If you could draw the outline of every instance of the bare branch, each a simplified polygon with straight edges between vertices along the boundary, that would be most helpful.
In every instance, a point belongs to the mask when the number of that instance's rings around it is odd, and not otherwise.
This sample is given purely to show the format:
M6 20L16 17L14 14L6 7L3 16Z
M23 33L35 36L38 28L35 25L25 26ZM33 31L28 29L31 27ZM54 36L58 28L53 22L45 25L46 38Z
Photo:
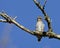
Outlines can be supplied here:
M1 19L0 18L0 22L5 22L6 23L8 21Z
M55 38L60 40L60 35L56 35L56 37Z
M20 24L14 20L12 20L12 23L16 25L16 26L29 33L33 35L34 34L33 31L30 30Z
M0 15L1 16L6 20L1 19L0 22L6 22L11 24L11 23L15 25L21 29L32 35L36 36L38 39L39 41L39 38L46 37L59 39L60 41L60 35L56 35L53 31L51 26L51 22L50 18L47 14L44 9L46 2L46 0L43 6L38 2L39 1L34 0L34 2L40 10L41 10L45 17L45 19L48 25L48 30L49 31L45 32L46 31L42 32L39 33L35 31L32 31L28 29L22 25L18 23L15 19L17 18L15 17L16 18L12 18L4 12L1 12Z
M47 0L45 0L45 2L43 6L40 4L41 3L36 0L34 0L34 2L37 6L42 12L45 17L45 19L48 25L48 31L46 32L44 32L40 34L38 34L39 36L42 35L44 37L55 38L60 40L60 35L56 35L53 31L51 24L51 19L50 18L45 11L44 8L46 4ZM37 34L37 33L36 32L36 34Z
M48 32L46 33L49 38L53 38L58 39L60 40L60 35L58 35L52 32Z
M44 10L45 8L45 7L47 0L45 0L43 7Z
M5 22L14 24L21 29L32 35L36 36L38 39L43 37L47 37L52 38L60 39L60 35L56 35L55 33L51 32L47 31L49 32L44 32L46 31L39 33L35 31L32 31L26 28L22 25L15 21L14 19L3 13L0 13L1 16L7 20L5 20L1 19L0 22ZM8 17L8 18L7 19L7 17Z
M43 8L44 7L40 4L41 3L36 0L33 0L34 2L37 6L42 12L44 15L45 16L47 16L47 14Z
M6 13L2 12L0 12L0 16L2 16L7 22L11 23L12 18L7 15Z
M45 13L44 7L47 1L46 0L43 7L37 0L34 0L34 2L40 10L41 10L45 17L45 19L48 25L48 31L52 32L50 31L52 31L51 22L50 18L49 17L46 12Z
M60 35L58 35L53 32L39 32L41 33L34 32L34 34L39 40L40 36L41 38L44 37L48 37L49 39L56 38L54 39L59 39L60 41Z
M16 20L10 17L5 13L0 13L0 17L1 16L5 19L7 20L3 20L9 22L7 23L12 23L16 25L16 26L29 33L33 35L33 31L30 30L26 28L17 22L15 21ZM2 20L1 19L1 21L2 21Z
M18 17L16 16L15 18L14 16L14 20Z
M49 16L45 16L45 19L48 25L48 31L52 32L53 30L51 24L51 18L50 20Z

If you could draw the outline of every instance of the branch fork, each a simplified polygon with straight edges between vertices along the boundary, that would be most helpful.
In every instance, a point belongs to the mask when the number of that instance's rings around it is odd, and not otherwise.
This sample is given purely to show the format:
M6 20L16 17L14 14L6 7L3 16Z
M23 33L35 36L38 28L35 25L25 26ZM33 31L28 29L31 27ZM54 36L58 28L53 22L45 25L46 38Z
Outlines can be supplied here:
M53 31L51 24L51 20L49 16L47 14L44 9L45 9L45 7L47 0L45 0L45 2L43 6L36 0L33 0L36 5L42 12L44 16L45 20L47 23L48 27L48 31L46 33L45 31L40 33L35 32L37 31L32 31L28 29L19 23L15 20L17 17L13 18L8 15L4 12L0 12L0 16L4 18L5 19L0 19L0 22L8 23L12 24L11 23L15 25L21 29L32 35L36 36L37 38L44 37L55 38L60 40L60 35L55 34Z

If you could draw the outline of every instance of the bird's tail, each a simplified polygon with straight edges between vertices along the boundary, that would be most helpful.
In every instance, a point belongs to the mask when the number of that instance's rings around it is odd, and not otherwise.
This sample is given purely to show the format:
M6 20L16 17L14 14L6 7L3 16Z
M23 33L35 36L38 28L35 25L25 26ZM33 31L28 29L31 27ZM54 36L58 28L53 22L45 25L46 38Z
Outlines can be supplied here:
M39 37L38 40L38 42L40 42L42 37Z

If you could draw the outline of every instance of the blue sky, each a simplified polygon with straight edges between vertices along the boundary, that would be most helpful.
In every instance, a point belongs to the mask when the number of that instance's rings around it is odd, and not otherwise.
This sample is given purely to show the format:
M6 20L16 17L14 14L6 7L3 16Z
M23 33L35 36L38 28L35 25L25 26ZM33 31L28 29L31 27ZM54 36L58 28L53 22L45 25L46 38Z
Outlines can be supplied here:
M0 23L0 48L60 48L60 47L59 43L60 45L60 40L55 39L43 38L42 39L40 42L38 42L36 37L29 34L15 26L16 25L5 23ZM9 16L11 16L13 19L16 15L17 17L16 21L18 22L27 28L31 30L35 30L35 26L37 17L39 16L44 17L42 13L41 12L34 3L33 0L0 0L0 13L3 9ZM52 21L52 27L55 33L60 34L60 29L59 25L60 25L59 21L60 17L59 18L60 14L60 8L59 3L60 5L60 0L47 0L47 3L45 9L47 13L51 19ZM47 26L45 21L44 20L45 26L45 30L47 30ZM40 1L42 1L40 0L38 0ZM45 0L42 0L43 1Z

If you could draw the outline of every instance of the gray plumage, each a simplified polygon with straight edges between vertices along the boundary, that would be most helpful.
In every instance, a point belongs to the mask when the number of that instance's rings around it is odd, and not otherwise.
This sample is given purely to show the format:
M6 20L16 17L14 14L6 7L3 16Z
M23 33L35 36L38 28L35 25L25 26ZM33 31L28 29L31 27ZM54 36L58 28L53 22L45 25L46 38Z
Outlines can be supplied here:
M44 31L44 24L41 17L39 16L37 19L36 29L36 33L37 31L39 33ZM38 37L38 41L40 41L42 37Z

